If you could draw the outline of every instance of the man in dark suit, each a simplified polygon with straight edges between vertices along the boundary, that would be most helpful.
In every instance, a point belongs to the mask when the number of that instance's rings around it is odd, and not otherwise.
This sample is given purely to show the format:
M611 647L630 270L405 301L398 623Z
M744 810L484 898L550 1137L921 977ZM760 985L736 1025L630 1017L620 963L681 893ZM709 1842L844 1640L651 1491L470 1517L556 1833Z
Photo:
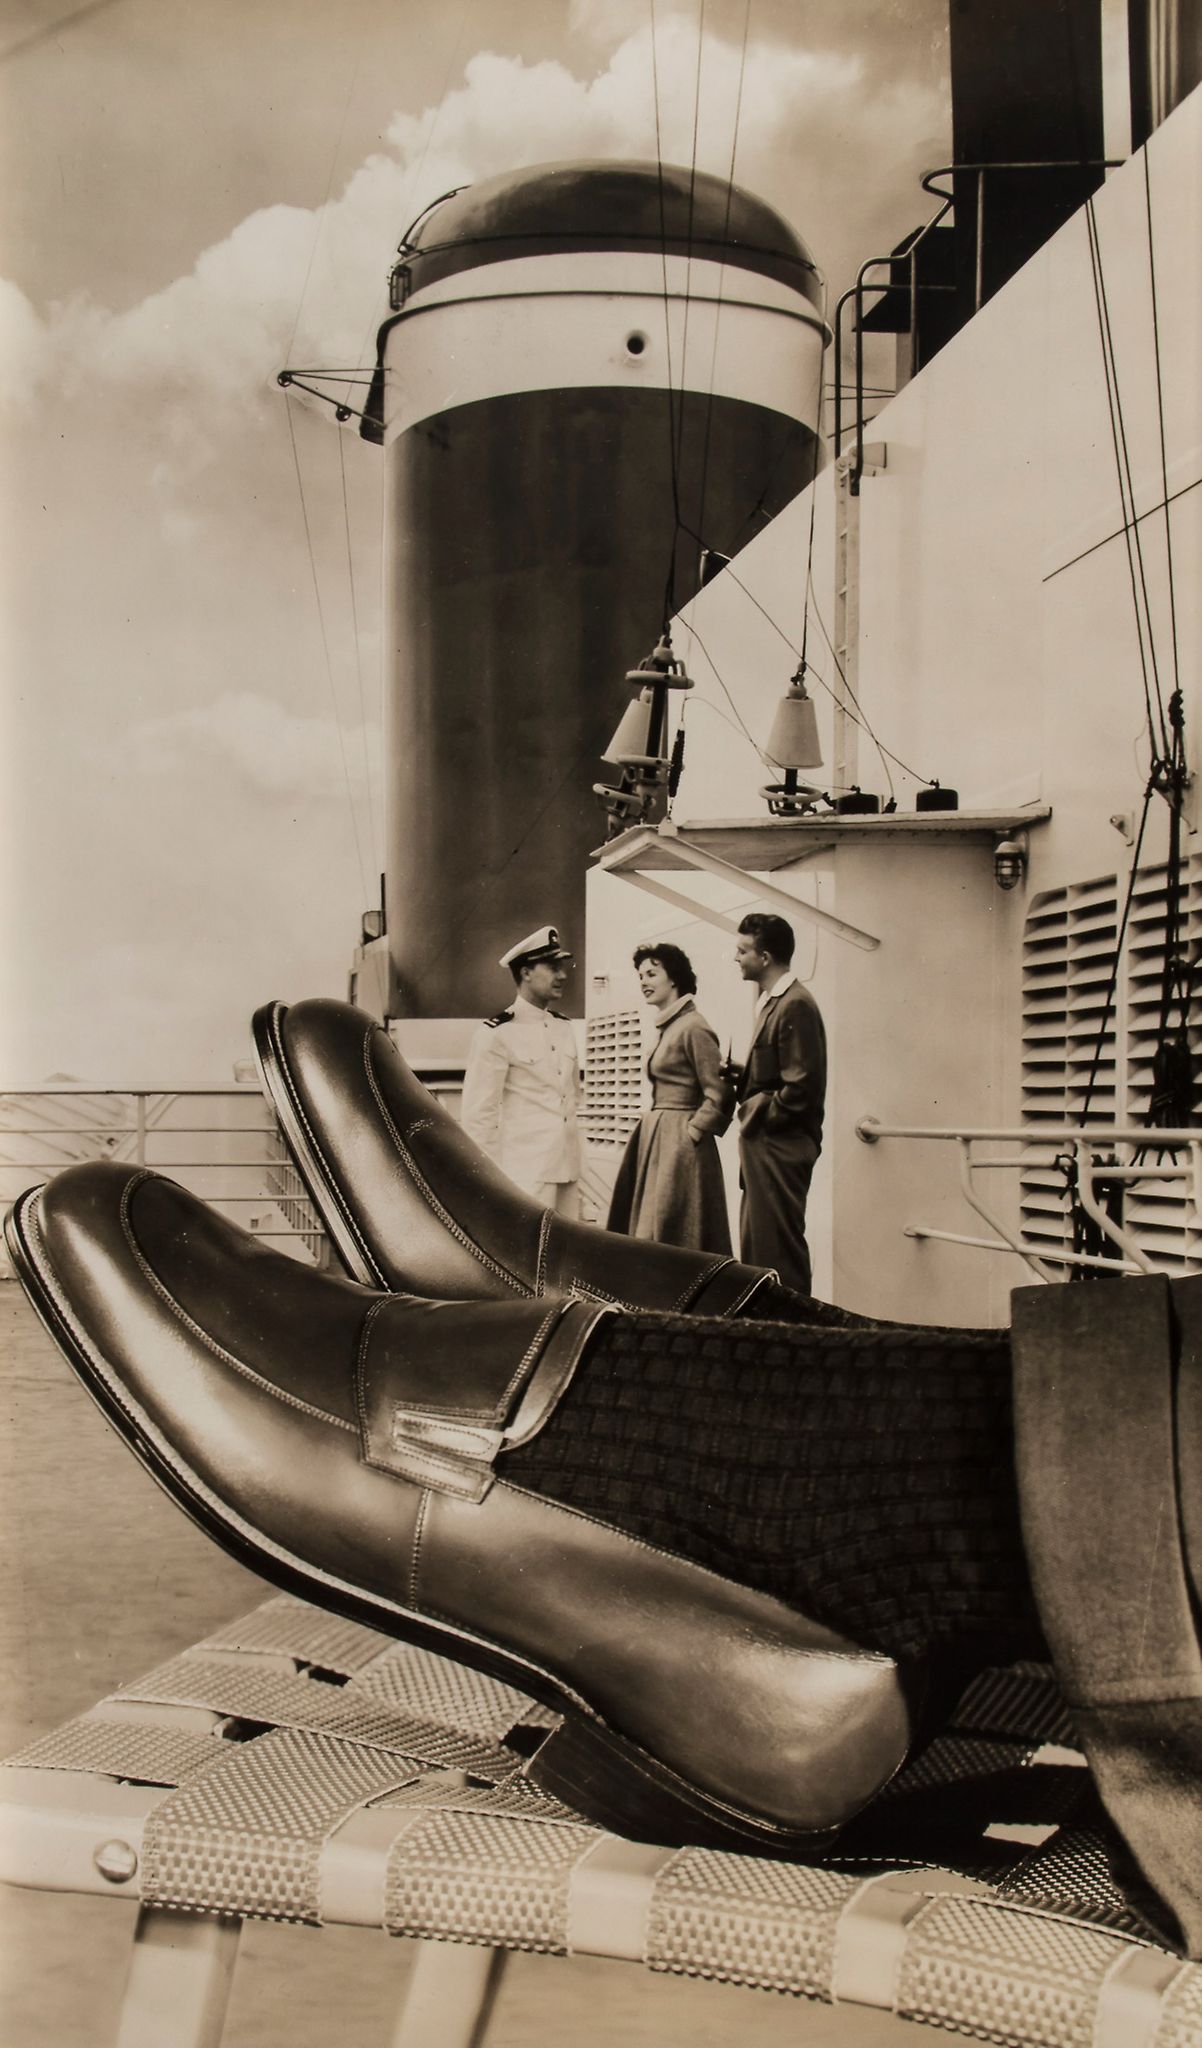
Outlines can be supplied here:
M736 961L743 979L756 984L760 992L750 1049L738 1085L741 1185L740 1252L746 1263L776 1268L782 1283L804 1294L811 1293L811 1263L805 1236L806 1205L813 1168L821 1148L826 1072L825 1031L817 1003L791 972L795 934L785 919L769 913L750 913L738 926Z

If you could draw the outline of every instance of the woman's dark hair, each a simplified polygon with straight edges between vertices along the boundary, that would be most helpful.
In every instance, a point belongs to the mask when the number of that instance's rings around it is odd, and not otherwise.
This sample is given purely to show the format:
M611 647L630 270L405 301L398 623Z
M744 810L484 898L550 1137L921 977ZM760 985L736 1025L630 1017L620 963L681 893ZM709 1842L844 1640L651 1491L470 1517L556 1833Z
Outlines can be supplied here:
M637 947L633 955L633 963L636 969L647 959L660 965L681 996L694 994L697 989L697 979L690 960L683 950L673 944L665 942L661 944L648 944Z

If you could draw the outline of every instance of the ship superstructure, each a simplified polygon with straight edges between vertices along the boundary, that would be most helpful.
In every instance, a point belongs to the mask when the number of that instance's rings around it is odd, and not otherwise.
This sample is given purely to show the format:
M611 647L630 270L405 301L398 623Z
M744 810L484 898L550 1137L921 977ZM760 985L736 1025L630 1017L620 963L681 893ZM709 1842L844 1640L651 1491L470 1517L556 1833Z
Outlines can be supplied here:
M586 1212L602 1221L617 1157L644 1101L645 1027L629 957L636 942L671 937L695 958L703 1007L737 1060L750 1020L730 955L739 914L772 907L796 922L799 972L823 1006L832 1047L828 1132L809 1217L818 1290L867 1313L968 1323L1002 1321L1017 1280L1194 1264L1202 1243L1194 1117L1195 975L1202 897L1191 764L1198 668L1202 120L1189 0L1128 8L1128 48L1107 71L1104 11L1075 0L1050 28L1034 0L952 11L953 165L925 181L938 211L830 308L808 249L779 216L728 181L661 164L547 164L444 196L402 241L362 432L384 444L389 625L388 868L352 970L352 998L387 1020L405 1054L453 1096L473 1020L507 993L496 963L517 932L546 917L575 945L587 1086ZM822 761L790 762L766 751L774 709L787 686L816 702ZM863 377L865 335L896 332L899 392L871 419ZM833 433L822 441L822 378L834 383Z
M628 955L635 940L671 936L695 958L706 1014L737 1051L750 1021L731 963L733 926L744 909L797 903L798 964L826 1013L831 1050L828 1140L810 1206L817 1290L867 1313L965 1323L1005 1320L1010 1288L1032 1274L1018 1257L941 1237L999 1241L963 1199L964 1140L872 1136L864 1121L932 1132L1091 1127L1090 1154L1120 1169L1084 1191L1143 1258L1172 1271L1195 1264L1201 1245L1194 1149L1112 1141L1120 1127L1192 1124L1202 872L1193 781L1172 788L1175 735L1197 729L1202 551L1202 295L1202 94L1195 92L832 463L683 613L675 636L698 681L671 832L635 831L604 846L590 880L590 1038L599 1053L591 1129L603 1155L617 1146L635 1105L639 1007ZM973 1175L976 1198L1060 1278L1079 1260L1125 1258L1104 1228L1085 1229L1072 1139L1049 1150L976 1142L974 1156L1011 1162ZM858 787L878 795L878 815L821 804L795 818L771 816L760 789L780 777L718 719L731 701L762 746L796 658L808 609L810 666L826 766L832 798ZM959 809L915 809L919 792L937 780L959 792ZM1156 1102L1175 1052L1177 1092Z

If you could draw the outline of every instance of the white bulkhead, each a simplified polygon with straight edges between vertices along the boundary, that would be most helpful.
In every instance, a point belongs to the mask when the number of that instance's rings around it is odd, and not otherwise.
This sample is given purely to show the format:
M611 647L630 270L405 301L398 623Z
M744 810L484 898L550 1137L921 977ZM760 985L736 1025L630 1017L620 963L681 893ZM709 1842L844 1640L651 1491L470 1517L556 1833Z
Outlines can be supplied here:
M898 1137L867 1146L855 1133L865 1116L902 1127L1014 1128L1024 1121L1142 1121L1150 1090L1149 1045L1160 965L1169 807L1152 795L1120 962L1107 995L1161 712L1180 689L1187 755L1197 774L1202 629L1202 94L1196 91L1106 183L1094 201L1096 262L1086 212L1077 213L872 422L860 496L850 499L833 464L683 610L673 638L699 685L688 705L685 771L673 814L680 829L743 819L723 849L749 872L745 887L688 872L645 872L735 921L758 902L756 871L879 939L869 951L796 920L799 965L825 1012L832 1058L826 1144L810 1204L816 1291L867 1314L951 1323L1006 1322L1011 1288L1037 1277L1015 1256L906 1233L925 1227L979 1239L995 1235L963 1200L957 1145ZM636 941L670 937L695 956L701 1008L737 1052L750 1020L728 933L595 868L590 881L590 1011L631 1018L641 1008L628 954ZM844 778L899 804L892 819L828 819L770 833L760 786L778 779L734 730L727 690L761 745L802 636L812 494L815 525L808 658L827 764L805 779ZM1155 1264L1172 1271L1202 1248L1191 1182L1149 1176L1126 1195L1129 1227ZM1062 1203L1049 1179L996 1170L979 1184L1005 1220L1054 1239ZM836 584L850 557L835 531L850 518L858 559L859 636L840 656L856 690L840 739L836 729ZM1202 953L1202 859L1196 779L1185 800L1183 946L1191 962ZM995 882L996 842L1025 832L1025 873L1010 891ZM913 816L916 790L933 778L960 791L958 815ZM1100 333L1107 321L1130 484L1117 451ZM599 1182L615 1147L594 1145ZM1127 552L1132 496L1140 545Z

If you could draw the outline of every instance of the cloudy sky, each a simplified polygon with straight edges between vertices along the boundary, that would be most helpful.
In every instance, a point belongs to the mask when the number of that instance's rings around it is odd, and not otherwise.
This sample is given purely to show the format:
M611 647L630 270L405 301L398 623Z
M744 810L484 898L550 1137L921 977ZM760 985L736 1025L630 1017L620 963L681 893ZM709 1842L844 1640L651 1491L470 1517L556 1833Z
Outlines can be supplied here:
M62 1072L102 1085L222 1084L245 1051L248 1013L270 995L341 994L362 907L375 900L382 818L379 760L381 452L273 382L284 362L343 366L370 361L394 245L421 206L448 188L517 165L570 156L655 158L651 0L89 0L0 0L0 149L4 169L0 264L0 627L4 726L3 999L0 1088L34 1084ZM918 175L948 153L945 0L654 0L664 157L688 163L699 105L698 164L728 174L745 23L747 35L735 174L798 225L838 294L863 256L887 247L924 215Z

